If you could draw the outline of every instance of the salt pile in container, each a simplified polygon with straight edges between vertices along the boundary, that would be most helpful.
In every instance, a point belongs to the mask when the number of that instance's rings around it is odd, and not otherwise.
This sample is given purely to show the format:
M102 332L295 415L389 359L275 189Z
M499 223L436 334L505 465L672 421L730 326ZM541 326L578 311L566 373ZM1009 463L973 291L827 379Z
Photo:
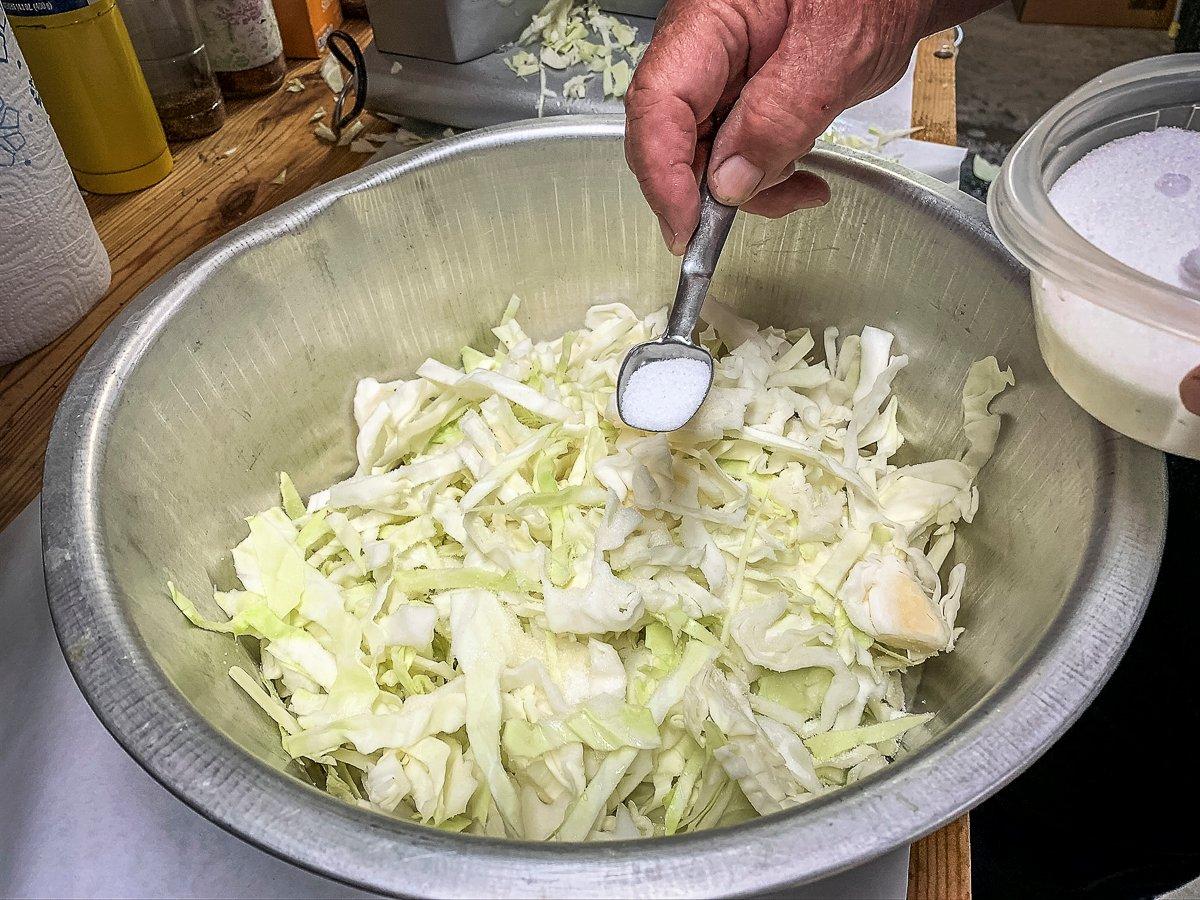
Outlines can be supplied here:
M1165 127L1114 140L1088 153L1061 176L1050 191L1050 200L1066 221L1088 241L1112 257L1145 274L1200 295L1200 132L1171 127Z
M682 357L651 361L636 369L630 377L622 395L620 409L624 422L631 427L654 432L674 431L688 422L698 410L708 391L711 375L710 367L701 360Z
M1091 151L1063 173L1049 193L1050 201L1072 228L1100 250L1139 272L1195 295L1200 305L1200 132L1168 127L1116 139ZM1047 277L1034 284L1044 299L1038 305L1039 344L1051 371L1069 394L1096 418L1135 439L1167 451L1200 458L1200 419L1180 402L1200 357L1194 341L1123 315Z

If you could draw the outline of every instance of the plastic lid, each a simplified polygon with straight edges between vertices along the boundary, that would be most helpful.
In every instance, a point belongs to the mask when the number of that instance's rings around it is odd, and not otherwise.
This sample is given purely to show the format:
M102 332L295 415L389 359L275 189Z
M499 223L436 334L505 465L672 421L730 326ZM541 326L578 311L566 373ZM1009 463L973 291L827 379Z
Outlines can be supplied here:
M1183 289L1151 277L1111 257L1076 232L1055 209L1048 196L1049 189L1065 169L1089 151L1113 139L1167 125L1200 130L1200 52L1152 58L1116 68L1084 85L1051 109L1021 138L1006 159L987 201L991 226L1005 246L1033 272L1050 278L1072 292L1127 317L1200 342L1200 298Z

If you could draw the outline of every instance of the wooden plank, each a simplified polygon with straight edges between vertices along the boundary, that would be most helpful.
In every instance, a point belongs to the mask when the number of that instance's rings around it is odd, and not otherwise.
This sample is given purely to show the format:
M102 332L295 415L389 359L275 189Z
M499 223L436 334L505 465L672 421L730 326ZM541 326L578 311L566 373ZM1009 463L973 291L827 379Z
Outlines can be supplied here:
M914 843L910 853L908 900L970 900L972 893L969 816L964 815L943 828Z
M914 77L912 125L921 128L919 139L953 145L957 143L957 121L955 84L957 51L954 45L955 30L949 29L924 39L918 46ZM969 816L965 815L913 844L910 854L908 900L970 900L972 889Z
M954 44L954 29L949 29L923 39L918 46L914 75L912 125L922 129L915 136L923 140L951 145L957 143L955 74L957 53Z
M54 410L88 348L125 304L150 282L195 251L236 226L312 188L359 167L370 157L324 143L313 136L310 118L320 106L332 113L333 95L318 74L319 62L306 60L293 63L288 78L300 77L306 89L295 93L282 89L267 97L229 103L227 123L213 136L173 147L175 170L159 184L138 193L115 196L88 195L87 205L112 262L113 280L109 292L81 321L45 349L0 370L0 530L40 491L42 464ZM347 23L347 30L362 42L370 41L370 26L358 21ZM272 183L286 170L283 184Z

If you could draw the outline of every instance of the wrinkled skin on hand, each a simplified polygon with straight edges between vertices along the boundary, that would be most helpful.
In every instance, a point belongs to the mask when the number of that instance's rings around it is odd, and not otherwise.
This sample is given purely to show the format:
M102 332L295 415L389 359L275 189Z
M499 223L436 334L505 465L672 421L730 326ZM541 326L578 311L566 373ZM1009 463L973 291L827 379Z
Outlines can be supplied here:
M814 174L795 171L795 164L842 111L891 87L903 75L918 39L943 26L930 10L937 5L941 18L979 10L991 4L982 0L781 0L670 0L660 15L653 37L627 94L626 157L673 253L681 254L699 219L698 175L708 167L710 189L719 200L771 218L827 202L829 187ZM728 111L714 141L712 119Z

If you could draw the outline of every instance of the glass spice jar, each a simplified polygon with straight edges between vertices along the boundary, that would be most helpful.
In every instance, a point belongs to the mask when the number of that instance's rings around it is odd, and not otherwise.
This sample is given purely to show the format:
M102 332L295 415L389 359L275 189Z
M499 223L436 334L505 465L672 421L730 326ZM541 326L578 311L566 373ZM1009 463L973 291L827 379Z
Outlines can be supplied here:
M221 89L226 97L255 96L272 92L281 85L286 74L286 65L278 23L270 0L196 0L196 10L211 62Z
M226 120L221 92L214 77L191 0L120 0L130 35L167 138L173 141L192 140L214 133Z

